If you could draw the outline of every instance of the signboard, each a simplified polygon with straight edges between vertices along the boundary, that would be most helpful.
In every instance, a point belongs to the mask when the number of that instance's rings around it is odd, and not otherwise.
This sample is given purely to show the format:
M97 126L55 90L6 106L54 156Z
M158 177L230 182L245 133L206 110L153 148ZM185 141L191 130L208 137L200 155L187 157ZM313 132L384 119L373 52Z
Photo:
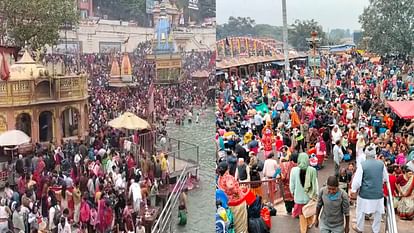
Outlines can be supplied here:
M99 42L99 49L100 53L114 53L121 52L121 42Z
M146 0L146 13L148 14L152 14L152 13L154 6L155 2L154 4L154 0Z
M321 80L319 79L310 79L310 85L313 87L320 87L321 85Z
M53 53L64 54L68 53L69 54L77 54L79 51L80 53L80 45L79 47L80 42L74 41L68 41L67 43L63 41L60 41L56 46L52 47L53 51ZM66 50L67 48L67 52Z
M188 8L191 9L195 10L199 10L198 4L198 0L189 0L189 3Z
M320 67L321 61L320 56L312 57L313 56L308 56L308 66L310 67L312 67L317 66L315 67Z

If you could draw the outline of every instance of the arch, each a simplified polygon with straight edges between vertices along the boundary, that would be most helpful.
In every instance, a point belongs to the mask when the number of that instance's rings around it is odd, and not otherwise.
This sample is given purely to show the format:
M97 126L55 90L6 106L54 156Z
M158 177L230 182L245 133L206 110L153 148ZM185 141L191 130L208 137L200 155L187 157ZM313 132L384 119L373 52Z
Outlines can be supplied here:
M42 142L51 142L54 136L53 123L53 113L50 111L44 111L39 114L39 141Z
M65 138L79 135L80 125L80 121L79 123L80 117L80 112L77 108L70 106L72 107L68 107L62 111L61 116L61 120L62 126L61 124L62 130L62 136Z
M31 135L32 131L32 122L31 115L28 113L24 113L24 112L17 115L16 120L15 128L18 130L20 130L25 133L30 137L33 135Z
M38 83L35 87L36 98L51 98L51 85L49 81L45 80Z
M253 56L271 56L282 53L273 45L268 43L264 40L248 37L227 37L227 38L216 41L216 46L217 56L222 57L236 57L240 55Z

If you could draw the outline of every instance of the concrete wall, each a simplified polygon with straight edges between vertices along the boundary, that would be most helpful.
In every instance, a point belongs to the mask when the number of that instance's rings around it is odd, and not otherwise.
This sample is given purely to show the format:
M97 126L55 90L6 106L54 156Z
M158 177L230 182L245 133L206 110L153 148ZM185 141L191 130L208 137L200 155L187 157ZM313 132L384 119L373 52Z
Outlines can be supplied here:
M100 52L100 45L103 46L111 44L116 47L121 47L122 51L132 52L139 43L154 38L154 29L141 27L131 26L126 25L120 21L118 25L110 24L92 23L80 25L77 30L67 31L60 31L61 40L60 44L56 47L62 51L66 48L66 39L68 42L68 51L80 41L80 52L87 53L96 53ZM201 50L212 49L216 39L216 33L215 28L194 28L190 29L182 29L182 31L175 31L174 34L175 38L185 40L184 46L184 50L188 51L195 50ZM129 37L129 41L126 45L122 43ZM52 52L49 47L49 52Z

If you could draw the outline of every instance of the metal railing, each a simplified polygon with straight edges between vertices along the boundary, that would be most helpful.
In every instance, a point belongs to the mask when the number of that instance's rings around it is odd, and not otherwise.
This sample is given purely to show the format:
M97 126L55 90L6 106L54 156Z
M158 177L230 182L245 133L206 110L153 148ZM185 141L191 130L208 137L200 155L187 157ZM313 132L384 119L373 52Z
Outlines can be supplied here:
M200 160L199 153L199 146L195 144L181 140L167 137L167 144L162 146L158 146L157 150L163 151L163 153L169 157L170 161L171 168L170 172L172 173L176 172L180 172L185 165L188 171L195 170L196 176L198 180L199 176L199 164Z
M171 220L172 212L174 211L180 196L184 188L189 177L187 167L185 167L182 171L172 191L169 196L167 201L164 207L155 224L152 228L151 233L159 233L172 232L171 225Z
M398 233L398 229L397 226L395 213L394 208L393 197L391 189L390 184L389 182L386 182L386 187L388 192L388 196L386 198L387 205L386 206L386 219L385 232L390 233Z
M281 183L280 179L265 179L267 180L239 182L240 185L249 186L247 187L255 189L254 188L259 185L260 189L259 193L255 193L257 194L261 193L262 197L262 201L269 202L274 205L277 204L283 200L283 190L281 187L282 183Z

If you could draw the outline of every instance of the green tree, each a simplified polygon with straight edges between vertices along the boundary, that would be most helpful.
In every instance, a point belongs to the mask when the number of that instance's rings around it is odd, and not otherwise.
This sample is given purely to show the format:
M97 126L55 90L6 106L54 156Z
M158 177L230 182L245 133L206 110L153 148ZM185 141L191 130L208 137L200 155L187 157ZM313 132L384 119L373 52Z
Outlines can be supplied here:
M123 20L127 21L132 20L138 22L139 25L143 26L147 26L149 23L149 19L146 13L146 0L94 0L93 2L95 10L100 17L106 15L108 19L117 20Z
M368 38L368 49L380 54L390 53L409 54L413 54L414 38L414 1L410 0L370 0L369 6L365 8L359 20L362 25L363 33L363 37Z
M326 36L325 32L323 32L322 26L318 24L318 22L312 19L313 20L296 20L289 30L288 35L289 42L292 46L298 50L307 50L309 47L307 40L307 38L311 38L311 32L315 30L318 32L318 37L319 37L321 41L321 45L323 45L327 42L326 40Z
M216 35L217 39L221 39L230 36L256 36L255 24L255 20L254 20L249 17L230 17L227 23L220 25L216 28Z
M44 47L46 45L55 45L59 39L59 29L65 25L76 26L79 15L74 4L76 2L72 0L17 0L2 0L0 3L0 15L2 15L6 25L5 29L7 38L12 41L13 44L17 46L23 47L27 41L32 49L36 49Z

